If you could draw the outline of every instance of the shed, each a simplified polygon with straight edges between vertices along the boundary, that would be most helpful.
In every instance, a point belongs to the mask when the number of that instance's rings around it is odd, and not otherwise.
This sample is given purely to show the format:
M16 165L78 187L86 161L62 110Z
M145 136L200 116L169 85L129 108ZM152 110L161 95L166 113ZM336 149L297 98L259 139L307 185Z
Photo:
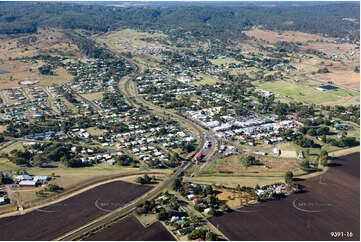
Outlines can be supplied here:
M35 187L39 185L39 181L35 180L22 180L24 181L20 181L19 184L21 186L33 186Z

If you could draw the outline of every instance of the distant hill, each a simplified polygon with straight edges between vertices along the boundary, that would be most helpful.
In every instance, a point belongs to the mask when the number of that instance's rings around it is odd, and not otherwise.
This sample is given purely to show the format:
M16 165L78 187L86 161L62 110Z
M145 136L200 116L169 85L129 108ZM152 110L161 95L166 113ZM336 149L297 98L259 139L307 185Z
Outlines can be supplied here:
M27 33L36 32L39 27L53 27L69 29L82 29L99 32L104 32L119 28L133 28L141 30L161 30L169 34L178 35L188 31L198 38L216 38L220 39L241 38L247 38L240 32L255 26L261 26L266 29L275 30L291 30L312 33L318 33L334 37L347 37L353 39L359 39L360 8L359 3L338 3L313 5L297 2L297 6L291 6L285 3L278 3L272 7L241 5L231 5L234 3L222 3L204 4L204 6L197 6L197 2L192 5L169 3L169 7L158 7L155 2L151 7L142 6L125 8L92 3L60 3L22 2L10 3L2 2L0 10L0 34ZM355 19L355 21L344 21L345 18ZM269 6L274 2L267 2Z

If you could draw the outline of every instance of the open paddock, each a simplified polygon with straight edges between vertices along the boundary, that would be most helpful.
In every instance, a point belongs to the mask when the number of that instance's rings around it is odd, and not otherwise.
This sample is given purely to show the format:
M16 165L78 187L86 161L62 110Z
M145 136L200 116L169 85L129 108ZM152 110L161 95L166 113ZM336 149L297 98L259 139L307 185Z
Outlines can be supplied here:
M138 48L148 46L162 46L158 43L153 41L151 42L147 42L140 39L151 38L155 38L166 37L166 35L159 33L155 33L141 32L131 29L122 29L124 30L110 32L104 35L96 36L97 41L107 44L112 50L119 51L129 51L125 48L133 46Z
M331 103L334 105L347 103L350 104L355 104L359 103L360 99L358 92L344 89L341 88L333 90L325 91L321 91L316 89L317 85L312 83L306 84L301 84L297 82L289 80L288 81L282 80L283 81L261 82L255 82L254 84L259 88L263 90L269 91L294 101L298 101L308 103L314 103L318 104Z
M266 156L260 156L256 157L263 165L257 165L246 167L242 164L242 159L245 156L239 156L233 155L235 156L231 156L224 158L220 159L216 162L216 166L214 168L211 172L214 173L221 173L244 174L265 174L263 173L272 174L279 174L288 171L293 171L298 169L295 159L289 159L277 158Z
M117 180L123 180L134 183L137 176L152 172L155 173L160 173L155 175L161 177L163 173L166 175L171 172L167 170L155 169L147 171L141 171L137 168L126 168L114 165L112 166L107 163L101 163L92 167L76 168L69 168L59 165L59 167L51 168L33 168L27 170L29 174L38 175L43 175L53 177L49 183L55 184L65 189L65 192L70 192L98 182L113 178L124 176L124 177ZM22 189L18 189L16 190L22 203L25 208L32 207L38 204L44 203L44 198L40 198L36 196L36 192L42 188L27 188L26 190ZM55 198L49 197L50 200ZM62 197L62 194L58 195Z
M37 63L31 64L33 63L27 63L20 61L7 61L0 65L0 69L8 70L8 73L0 74L0 88L7 88L26 87L20 83L24 81L29 81L36 82L35 86L43 86L45 87L57 83L63 83L68 82L74 77L67 73L67 72L63 67L59 67L54 70L54 75L41 75L37 69L44 64L41 60Z
M224 185L228 187L233 187L234 189L238 185L252 187L256 186L257 184L261 186L276 183L283 182L284 180L283 174L273 175L275 176L263 175L243 175L223 174L218 174L214 175L202 175L190 178L185 176L184 181L189 182L200 184L219 185Z
M307 33L296 31L279 31L279 32L267 30L257 29L253 29L248 31L244 31L245 34L251 37L255 37L256 39L261 40L267 41L271 44L282 41L291 42L299 42L303 44L299 48L306 49L314 49L325 53L329 55L334 54L348 54L356 50L356 45L348 43L335 43L336 38L327 38L320 35Z
M159 221L154 223L148 227L145 228L137 219L134 215L130 215L116 222L97 232L92 233L84 239L88 241L120 241L118 240L127 241L174 241L175 239L164 227Z
M258 29L251 29L253 30L244 31L242 32L251 37L254 37L260 40L262 39L266 41L273 43L280 41L297 42L295 41L305 42L311 40L319 39L322 40L326 40L328 39L319 35L312 34L295 31L288 31L280 32L282 31L277 32L268 30Z
M76 57L80 57L81 53L76 45L72 44L70 40L66 38L61 30L55 29L39 29L38 33L25 35L17 35L14 37L10 37L6 35L1 35L0 38L1 39L0 46L0 60L7 60L10 58L19 58L38 55L58 55Z
M281 200L277 200L239 209L238 212L230 213L222 216L209 218L210 222L219 228L226 236L232 240L257 240L261 241L284 240L303 240L307 241L324 240L352 240L356 241L360 239L360 153L353 153L333 161L331 166L325 174L297 182L305 187L306 192L291 195ZM343 237L333 238L330 233L335 231L352 232L352 237Z
M52 240L105 214L122 206L135 199L151 189L151 186L132 184L120 181L116 181L102 185L60 202L36 210L23 215L8 217L0 219L0 224L2 231L0 234L0 240Z

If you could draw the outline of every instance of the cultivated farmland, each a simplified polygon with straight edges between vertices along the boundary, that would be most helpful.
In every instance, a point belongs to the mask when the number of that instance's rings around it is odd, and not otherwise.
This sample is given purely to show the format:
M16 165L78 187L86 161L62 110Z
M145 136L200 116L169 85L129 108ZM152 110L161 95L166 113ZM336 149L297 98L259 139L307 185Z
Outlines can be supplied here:
M21 216L8 217L0 219L1 232L0 236L0 240L52 240L101 216L124 205L140 196L151 189L151 186L138 185L117 181L100 186L58 203L34 211Z
M175 240L173 236L166 230L160 222L156 222L146 228L137 220L135 216L131 215L105 228L100 231L90 235L89 237L85 238L85 240L96 241L110 241L123 240L134 241L132 240L141 241L171 241Z
M343 231L352 232L352 238L345 236L336 238L339 240L359 240L360 236L359 224L360 202L359 198L360 194L360 153L356 153L339 158L331 163L331 167L326 174L308 179L304 181L300 181L300 184L305 187L306 192L299 194L295 194L281 200L264 203L250 207L240 209L239 212L235 212L219 217L213 217L209 220L215 225L228 237L232 240L332 240L330 233L334 231Z

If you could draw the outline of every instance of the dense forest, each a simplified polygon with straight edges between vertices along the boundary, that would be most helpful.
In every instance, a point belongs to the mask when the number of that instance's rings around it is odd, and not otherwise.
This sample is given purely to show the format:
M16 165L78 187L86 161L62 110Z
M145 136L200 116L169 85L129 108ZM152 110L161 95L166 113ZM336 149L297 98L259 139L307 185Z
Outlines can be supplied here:
M168 34L175 35L186 32L190 32L195 36L201 38L208 38L213 37L221 39L246 37L241 31L246 30L254 26L261 26L266 29L277 30L296 30L311 33L318 33L335 37L348 37L353 40L359 38L359 28L360 12L359 3L345 3L297 6L284 5L274 7L252 6L194 6L154 7L123 8L110 6L54 3L27 2L10 3L2 2L0 6L0 34L27 33L36 32L39 27L56 27L68 29L83 29L98 32L104 32L118 28L133 28L143 30L161 30ZM344 18L355 19L355 21L343 20Z

